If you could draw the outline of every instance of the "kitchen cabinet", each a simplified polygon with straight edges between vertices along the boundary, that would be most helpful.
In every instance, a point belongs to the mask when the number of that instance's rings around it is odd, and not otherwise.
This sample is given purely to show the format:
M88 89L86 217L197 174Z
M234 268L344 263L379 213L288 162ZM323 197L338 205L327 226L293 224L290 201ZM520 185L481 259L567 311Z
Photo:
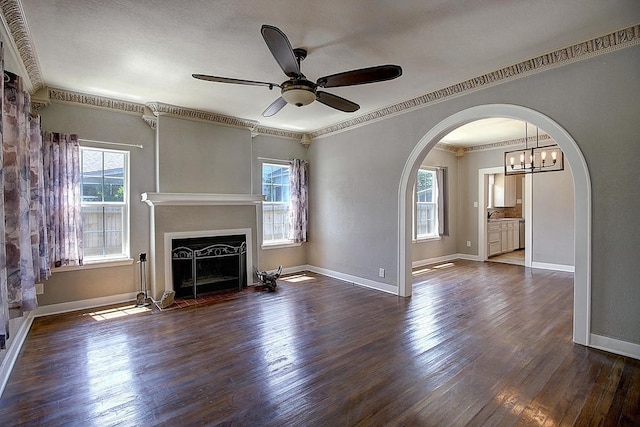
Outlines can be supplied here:
M489 221L487 229L487 250L488 256L491 256L513 251L519 248L519 219L499 219L501 220Z
M502 253L501 234L501 227L500 223L494 223L490 222L488 225L488 235L487 239L488 249L488 256L496 255Z
M512 175L506 176L503 174L494 174L493 197L493 207L516 207L516 176Z

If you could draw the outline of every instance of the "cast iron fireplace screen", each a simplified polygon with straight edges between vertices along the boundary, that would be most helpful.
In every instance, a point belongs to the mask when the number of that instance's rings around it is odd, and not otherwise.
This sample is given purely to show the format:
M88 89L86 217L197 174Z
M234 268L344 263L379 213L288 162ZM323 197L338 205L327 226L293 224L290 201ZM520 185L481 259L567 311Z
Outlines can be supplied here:
M245 236L216 236L212 237L181 239L173 239L172 244L172 258L173 284L176 297L192 296L194 299L199 294L219 291L242 290L246 285L246 247Z

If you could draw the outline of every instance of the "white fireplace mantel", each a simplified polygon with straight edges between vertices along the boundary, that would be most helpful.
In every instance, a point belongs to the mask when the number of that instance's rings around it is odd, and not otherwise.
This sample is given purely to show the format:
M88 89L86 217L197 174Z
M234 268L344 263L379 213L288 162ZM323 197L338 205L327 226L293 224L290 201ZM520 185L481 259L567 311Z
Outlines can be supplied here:
M141 201L146 203L150 206L164 206L175 205L179 206L190 205L257 205L264 201L264 195L242 194L220 194L198 193L164 193L146 192L141 194Z

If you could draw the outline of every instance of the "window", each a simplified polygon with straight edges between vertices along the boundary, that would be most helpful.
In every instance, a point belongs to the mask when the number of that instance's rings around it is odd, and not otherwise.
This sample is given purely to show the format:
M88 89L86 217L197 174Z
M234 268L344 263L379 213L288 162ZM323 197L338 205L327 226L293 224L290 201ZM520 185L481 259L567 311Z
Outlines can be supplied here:
M122 151L81 147L82 195L82 205L84 260L88 262L129 257L128 236L129 193L128 182L128 152Z
M437 176L435 170L419 169L417 176L415 195L414 226L414 239L421 239L434 238L439 236L438 217L438 193Z
M262 167L262 193L265 197L263 204L263 244L267 245L271 244L290 243L289 234L290 188L290 166L264 163Z

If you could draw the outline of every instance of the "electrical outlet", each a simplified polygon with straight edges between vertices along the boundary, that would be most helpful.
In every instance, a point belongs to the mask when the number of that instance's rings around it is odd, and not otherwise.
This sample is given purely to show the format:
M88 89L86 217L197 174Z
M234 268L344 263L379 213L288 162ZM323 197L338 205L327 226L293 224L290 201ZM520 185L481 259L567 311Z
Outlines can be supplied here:
M471 247L471 241L467 241L466 243L467 247Z
M473 206L475 208L479 207L478 206L478 202L476 201L474 201Z
M44 284L42 283L36 283L35 286L36 291L36 295L40 295L44 294Z
M384 278L385 276L385 270L384 268L380 268L379 271L379 277Z

